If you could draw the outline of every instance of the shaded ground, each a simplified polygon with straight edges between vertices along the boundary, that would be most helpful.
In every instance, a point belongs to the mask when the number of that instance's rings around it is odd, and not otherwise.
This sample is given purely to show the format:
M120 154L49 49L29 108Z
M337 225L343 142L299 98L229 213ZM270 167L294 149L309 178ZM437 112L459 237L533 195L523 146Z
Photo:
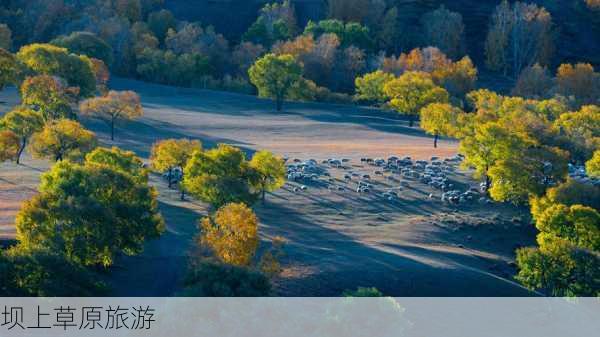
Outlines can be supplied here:
M305 193L292 192L294 184L288 184L281 190L268 196L268 204L255 207L261 221L261 231L265 246L273 236L283 236L287 241L283 275L275 281L277 294L297 296L339 295L344 289L373 285L390 295L421 296L499 296L528 294L509 279L515 270L511 267L515 247L532 243L533 232L518 216L520 211L504 205L474 205L458 209L448 207L428 194L437 192L413 182L395 203L382 202L376 195L359 195L351 190L333 191L311 185ZM183 89L120 80L113 84L113 88L135 90L141 94L145 110L145 118L118 126L114 145L133 150L146 160L152 143L161 139L187 137L200 139L207 148L223 141L249 150L267 149L289 157L305 159L351 158L356 170L373 171L368 167L359 167L359 157L410 156L423 159L433 156L448 157L456 152L456 142L442 140L439 149L433 149L431 138L417 129L410 128L394 115L373 109L331 105L298 103L288 104L283 113L273 112L273 103L248 96L217 92ZM160 206L167 223L168 230L160 239L148 243L142 256L121 258L110 275L116 296L164 296L176 293L184 274L187 257L196 232L198 218L206 214L206 206L197 202L179 202L177 191L168 189L159 176L152 176L151 182L159 188ZM34 194L39 175L49 164L26 157L23 166L4 164L0 167L0 236L14 236L13 219L21 201ZM105 145L111 145L106 124L83 118L84 124L96 132ZM8 89L0 94L0 101L14 101L15 91ZM453 179L464 184L475 184L460 171ZM393 187L382 180L374 183L381 188ZM333 170L334 177L343 177L344 170ZM4 112L10 104L0 106Z

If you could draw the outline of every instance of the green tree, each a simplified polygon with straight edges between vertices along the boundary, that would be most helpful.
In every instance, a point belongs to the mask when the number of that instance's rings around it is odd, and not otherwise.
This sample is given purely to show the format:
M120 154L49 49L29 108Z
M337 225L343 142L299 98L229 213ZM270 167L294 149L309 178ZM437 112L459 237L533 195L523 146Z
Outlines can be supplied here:
M0 91L4 89L5 86L16 83L19 71L19 67L17 61L14 55L4 49L0 48Z
M593 177L595 177L600 178L600 150L596 150L598 151L595 151L593 156L586 164L586 168L587 174Z
M0 125L4 128L14 132L20 139L19 149L16 158L16 163L19 164L21 156L28 143L29 140L34 133L41 131L44 125L44 120L42 116L39 112L34 111L22 106L20 106L9 112L0 121Z
M200 225L202 233L200 240L201 245L208 247L220 261L229 264L239 266L249 266L256 254L259 242L258 233L258 220L255 214L249 207L242 203L229 203L218 209L214 216L203 218Z
M109 66L113 63L113 51L111 46L93 33L87 32L74 32L67 36L61 36L51 41L51 44L59 47L66 48L71 53L79 55L85 55L91 58L99 59Z
M17 297L43 297L102 296L106 294L107 286L99 280L99 276L82 266L65 258L61 253L50 251L46 249L26 249L19 246L0 252L0 275L2 275L2 282L0 286L0 296Z
M548 189L543 197L533 197L530 199L531 213L534 219L541 217L546 210L554 205L559 204L567 206L580 205L590 207L600 211L600 187L578 181L574 179L568 179L567 181L557 186Z
M357 77L355 80L356 93L355 97L359 100L374 103L381 104L385 102L390 98L385 95L384 88L385 84L393 80L395 77L391 74L379 70L374 72L366 74L361 77Z
M257 87L260 96L274 98L276 102L277 111L281 111L284 99L290 94L290 91L297 82L301 80L302 76L302 66L290 55L281 55L267 54L256 61L254 65L249 70L250 81Z
M81 160L90 151L96 147L96 138L94 133L83 128L78 122L65 119L61 119L47 123L41 131L33 135L29 148L34 157L43 158L47 158L57 161L62 161L63 159L76 160Z
M242 267L209 261L203 261L192 267L184 282L185 288L182 294L184 296L207 296L230 297L256 297L267 296L270 294L271 286L269 278L257 271L246 267Z
M63 89L56 79L47 75L38 75L40 76L29 77L24 80L20 88L21 99L23 104L32 108L40 112L45 122L55 119L66 118L71 117L73 113L68 100Z
M516 279L528 288L534 290L540 290L548 292L554 296L600 296L600 259L596 253L577 248L565 240L556 239L537 248L524 248L517 250L517 263L519 270Z
M373 46L373 41L370 35L369 27L364 26L357 22L351 22L345 23L342 21L334 19L329 19L317 22L309 21L304 30L304 34L311 34L316 39L325 34L335 34L341 42L341 46L345 48L352 45L365 50L371 50Z
M14 160L18 153L20 145L20 141L18 136L13 132L9 130L0 130L0 163L9 160Z
M98 147L86 155L85 160L85 166L95 166L106 167L128 174L135 179L138 183L147 184L148 180L148 170L144 166L142 160L131 151L126 151L116 147L108 148Z
M578 111L574 112L562 113L554 123L568 139L571 144L569 149L575 160L584 161L590 158L593 154L594 150L600 148L600 106L584 106Z
M158 210L157 192L146 184L139 183L130 175L103 165L94 165L84 166L66 161L54 165L51 170L42 175L38 194L24 204L16 219L17 239L24 248L39 247L58 252L64 252L69 260L85 265L98 265L111 266L117 253L132 255L141 253L145 239L158 237L164 229L164 222Z
M286 169L284 161L280 158L268 151L264 150L263 151L259 151L254 154L249 164L250 168L254 170L258 177L258 183L262 196L263 204L265 201L265 195L266 191L273 191L282 187L285 182Z
M548 208L541 214L536 217L536 228L541 232L538 235L538 241L542 244L555 238L560 238L565 239L577 246L586 249L594 251L600 251L600 213L592 208L580 205L567 206L560 204L555 204Z
M48 44L31 44L21 48L17 54L17 58L32 71L38 74L56 76L65 79L70 86L79 88L79 96L84 97L92 96L96 89L95 85L96 83L92 61L86 56L82 56L69 53L67 49Z
M250 169L243 152L238 148L223 144L219 144L217 148L201 152L197 151L193 153L184 170L184 177L183 184L187 191L195 197L211 204L216 208L231 202L243 202L249 205L256 200L256 195L252 188L257 182L256 174Z
M463 113L460 109L456 108L449 104L445 103L433 103L423 108L420 113L421 119L420 126L428 133L434 135L434 148L437 148L438 139L440 135L447 136L451 136L457 133L458 123L459 116Z
M439 86L435 85L429 74L424 72L406 72L398 78L386 83L384 87L384 93L391 98L389 105L399 113L408 115L410 119L410 126L412 127L414 123L414 118L419 115L422 108L432 103L446 103L449 99L449 95L447 91Z
M143 110L139 95L132 91L114 91L110 90L106 96L92 98L81 102L80 107L81 113L87 115L97 118L104 121L109 125L111 134L111 140L114 140L114 134L115 122L121 119L133 120L134 119L143 116Z
M188 161L196 151L201 152L202 150L202 146L201 142L197 140L181 139L170 139L156 142L152 147L150 160L153 168L161 172L168 172L168 184L170 189L172 186L172 175L174 169L179 168L183 171ZM185 196L185 190L181 183L180 185L181 195L181 200L184 200Z

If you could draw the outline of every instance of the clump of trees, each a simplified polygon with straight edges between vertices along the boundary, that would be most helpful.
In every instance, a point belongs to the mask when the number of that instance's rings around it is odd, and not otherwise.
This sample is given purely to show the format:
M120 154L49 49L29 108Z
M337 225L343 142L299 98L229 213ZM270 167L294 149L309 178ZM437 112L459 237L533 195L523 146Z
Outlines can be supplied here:
M111 266L117 253L132 255L141 252L145 239L156 237L164 230L164 222L158 211L157 192L146 184L135 179L136 172L127 173L122 167L115 169L116 164L106 163L102 165L84 163L80 164L64 161L54 165L50 171L42 175L38 194L24 204L16 219L17 238L24 249L35 248L42 248L64 253L68 259L82 265L96 265Z
M31 44L21 48L17 54L17 58L21 62L31 71L37 74L55 76L62 78L72 87L77 87L79 92L79 97L90 97L96 90L95 85L96 81L91 60L87 56L77 55L69 53L67 49L48 44Z

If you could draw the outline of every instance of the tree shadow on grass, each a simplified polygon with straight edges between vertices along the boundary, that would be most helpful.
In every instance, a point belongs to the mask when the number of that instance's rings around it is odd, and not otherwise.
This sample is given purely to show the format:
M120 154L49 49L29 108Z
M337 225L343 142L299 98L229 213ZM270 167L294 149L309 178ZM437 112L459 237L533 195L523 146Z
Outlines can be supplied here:
M464 256L451 252L432 251L424 247L377 247L360 242L352 237L322 225L318 219L314 219L296 210L278 203L257 208L257 214L261 220L263 233L268 236L281 236L287 239L285 264L308 267L316 272L301 275L278 282L280 295L289 296L339 296L345 289L354 289L359 286L375 286L389 296L528 296L529 292L513 282L469 266L465 262ZM415 248L419 250L418 255L415 254Z
M112 288L112 296L142 297L151 296L172 296L181 290L189 259L188 255L194 243L194 239L197 233L197 223L202 214L190 209L176 206L159 201L159 207L167 225L167 229L160 238L148 241L145 246L144 252L137 256L123 256L118 259L109 277L108 281Z

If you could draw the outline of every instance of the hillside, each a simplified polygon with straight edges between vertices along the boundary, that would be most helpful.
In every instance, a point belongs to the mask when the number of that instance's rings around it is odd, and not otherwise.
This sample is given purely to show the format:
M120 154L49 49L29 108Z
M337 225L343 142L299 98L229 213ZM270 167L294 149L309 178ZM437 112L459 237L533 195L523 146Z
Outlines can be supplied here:
M591 12L585 6L583 0L558 1L554 0L531 0L531 2L544 6L551 12L556 26L557 42L556 64L567 62L586 61L600 66L600 14ZM267 0L192 0L178 1L166 1L166 6L178 17L191 21L198 21L215 26L217 30L224 33L228 38L237 39L256 18L259 9ZM461 13L466 27L466 33L469 54L481 65L483 58L483 44L487 30L488 20L499 0L484 1L474 0L393 0L388 2L398 7L401 18L410 27L416 27L422 14L442 4L453 11ZM293 0L300 23L325 17L327 8L326 0Z

